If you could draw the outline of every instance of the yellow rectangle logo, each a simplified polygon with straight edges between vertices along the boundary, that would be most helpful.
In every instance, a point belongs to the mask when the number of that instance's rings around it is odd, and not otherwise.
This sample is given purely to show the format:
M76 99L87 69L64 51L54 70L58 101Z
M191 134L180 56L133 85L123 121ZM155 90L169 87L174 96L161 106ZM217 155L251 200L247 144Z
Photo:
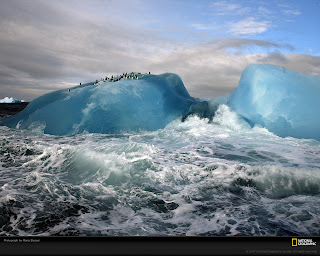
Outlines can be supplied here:
M297 238L292 238L292 246L297 246Z

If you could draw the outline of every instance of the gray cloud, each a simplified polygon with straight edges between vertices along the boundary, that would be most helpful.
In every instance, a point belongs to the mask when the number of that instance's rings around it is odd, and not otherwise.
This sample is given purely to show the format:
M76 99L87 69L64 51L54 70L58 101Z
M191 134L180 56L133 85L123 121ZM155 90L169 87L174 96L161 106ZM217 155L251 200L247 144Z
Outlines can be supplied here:
M27 100L31 100L44 93L54 90L68 87L73 83L92 81L106 75L133 71L162 73L167 70L180 75L191 95L198 97L216 97L230 92L236 87L241 75L242 70L251 63L268 63L280 65L309 74L320 74L319 65L319 57L293 54L280 54L281 49L293 51L293 45L242 38L215 38L205 42L183 43L160 34L163 28L145 28L143 23L150 19L150 24L157 23L156 19L147 16L135 22L136 17L143 13L139 8L143 8L139 3L125 2L126 8L120 8L117 2L94 1L88 6L82 1L4 1L1 6L0 15L0 98L8 96ZM193 37L204 35L191 30L182 32ZM179 31L178 27L166 25L171 32ZM257 48L270 53L260 54L254 53ZM100 5L105 5L102 13ZM117 13L118 8L122 16Z
M316 76L320 76L320 56L314 56L303 54L283 54L279 52L274 52L268 55L262 55L257 59L257 63L266 63L283 66L287 68L291 69L295 71L304 73L310 75Z

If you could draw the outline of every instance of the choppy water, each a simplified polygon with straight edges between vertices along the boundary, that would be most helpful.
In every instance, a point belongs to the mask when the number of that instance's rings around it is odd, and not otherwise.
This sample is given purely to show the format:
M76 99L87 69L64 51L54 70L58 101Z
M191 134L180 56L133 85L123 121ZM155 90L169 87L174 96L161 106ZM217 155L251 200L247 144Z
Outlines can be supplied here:
M134 236L138 235L155 236L161 235L229 236L240 235L244 236L261 235L281 236L292 235L320 235L320 141L278 137L262 128L256 127L252 128L224 105L220 107L212 123L194 116L183 122L176 120L163 129L152 132L141 131L140 133L111 135L101 134L84 134L73 136L54 136L42 134L41 126L32 130L18 130L0 126L0 235L73 235Z

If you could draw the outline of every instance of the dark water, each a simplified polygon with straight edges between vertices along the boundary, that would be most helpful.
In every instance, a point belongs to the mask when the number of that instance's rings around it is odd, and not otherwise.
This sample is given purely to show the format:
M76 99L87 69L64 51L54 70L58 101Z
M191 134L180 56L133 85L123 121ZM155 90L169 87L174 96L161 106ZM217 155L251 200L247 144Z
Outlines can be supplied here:
M20 103L1 103L0 106L0 118L3 118L8 116L17 114L18 113L24 109L29 103L30 102L22 102Z
M58 136L44 135L41 127L32 127L28 130L18 130L0 126L0 235L91 235L103 236L142 235L151 236L166 235L183 236L187 235L216 236L259 236L263 235L280 236L320 236L320 143L316 141L291 138L280 138L259 127L252 128L226 107L222 107L211 123L207 120L196 117L189 117L183 122L176 120L163 129L152 132L110 135L100 134L84 134L73 136Z

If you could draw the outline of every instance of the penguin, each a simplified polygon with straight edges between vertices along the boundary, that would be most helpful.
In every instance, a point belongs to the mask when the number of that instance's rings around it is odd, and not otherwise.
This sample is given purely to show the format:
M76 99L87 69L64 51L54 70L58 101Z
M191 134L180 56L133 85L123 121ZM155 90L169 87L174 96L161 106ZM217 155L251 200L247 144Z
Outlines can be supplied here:
M81 81L80 84L81 86Z
M68 89L68 93L69 92L72 90Z
M149 73L150 75L150 70Z

